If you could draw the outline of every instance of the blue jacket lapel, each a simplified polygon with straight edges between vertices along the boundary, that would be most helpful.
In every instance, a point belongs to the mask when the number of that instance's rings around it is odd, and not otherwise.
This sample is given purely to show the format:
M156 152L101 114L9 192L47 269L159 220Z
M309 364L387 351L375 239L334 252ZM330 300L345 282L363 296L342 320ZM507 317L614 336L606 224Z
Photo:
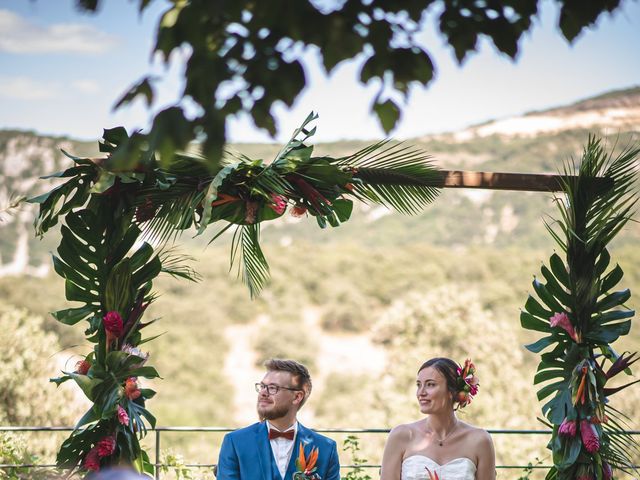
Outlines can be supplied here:
M294 448L288 466L285 476L285 480L291 480L296 469L295 462L298 457L301 443L305 448L305 453L308 455L309 448L307 446L312 443L311 431L298 422L298 428L295 440Z
M256 431L255 445L257 446L258 454L258 464L264 480L272 480L279 479L280 475L274 476L273 470L275 463L273 459L273 455L268 437L267 427L265 422L261 422Z

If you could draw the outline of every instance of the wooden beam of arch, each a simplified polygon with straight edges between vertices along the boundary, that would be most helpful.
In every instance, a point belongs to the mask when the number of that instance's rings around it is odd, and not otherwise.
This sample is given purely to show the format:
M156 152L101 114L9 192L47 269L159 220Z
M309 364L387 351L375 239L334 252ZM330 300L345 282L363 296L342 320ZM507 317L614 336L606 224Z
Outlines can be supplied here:
M563 191L563 179L569 180L577 177L548 174L511 173L497 172L480 172L449 170L441 170L442 184L437 186L445 188L466 188L542 192L558 192ZM613 186L612 180L607 178L600 177L591 179L595 184L605 190Z

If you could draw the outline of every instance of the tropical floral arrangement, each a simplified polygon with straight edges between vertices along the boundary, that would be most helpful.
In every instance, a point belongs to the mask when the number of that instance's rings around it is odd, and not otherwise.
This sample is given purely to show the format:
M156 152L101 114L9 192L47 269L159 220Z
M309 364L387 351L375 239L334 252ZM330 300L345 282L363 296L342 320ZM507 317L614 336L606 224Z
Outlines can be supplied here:
M612 385L619 373L631 374L630 365L637 360L636 353L617 353L611 345L621 336L628 334L634 312L625 306L630 297L629 289L615 290L623 277L623 269L618 265L612 266L607 245L632 217L637 197L635 191L637 161L640 149L635 147L626 148L620 154L607 153L599 140L590 137L578 168L568 163L565 167L565 198L556 198L560 218L554 222L547 222L547 228L564 254L564 258L555 252L549 259L549 266L543 265L541 271L544 281L534 279L533 286L535 297L530 295L520 316L524 328L544 333L545 337L525 347L533 353L543 352L534 380L534 384L547 383L537 393L539 401L551 397L541 408L553 431L548 447L553 453L553 465L546 478L562 480L610 480L615 469L631 474L635 470L632 459L640 453L639 445L632 437L623 435L630 419L610 403L611 396L639 380L620 385ZM592 182L598 176L605 182Z
M457 385L458 391L454 400L458 403L458 408L463 408L470 403L479 390L479 380L476 374L476 368L470 359L466 359L464 365L457 369Z
M293 480L321 480L321 476L317 473L317 469L316 465L319 453L318 447L312 447L308 455L306 457L303 443L301 442L299 446L299 454L295 461L296 471L293 475Z
M149 150L137 158L122 157L116 147L131 140L123 127L106 130L99 145L103 158L81 158L65 153L74 163L68 170L51 175L64 181L56 188L29 201L40 205L35 230L41 236L61 221L61 241L53 258L54 271L64 278L66 299L81 305L52 313L57 320L69 326L84 322L87 341L93 344L92 351L78 362L74 371L66 371L53 382L74 381L93 404L61 447L56 460L59 467L86 472L114 464L130 463L140 471L152 472L154 467L139 442L149 427L155 427L155 419L146 406L156 392L144 387L143 380L159 377L141 346L154 338L143 337L143 329L154 321L143 321L143 313L156 298L152 281L162 273L197 281L199 276L185 264L185 258L166 245L191 227L200 235L212 224L224 223L210 241L234 227L230 264L236 264L252 295L257 295L268 279L269 267L259 244L260 223L280 217L289 209L293 215L314 217L320 227L338 226L350 218L354 200L377 203L411 215L435 199L442 178L424 153L406 146L382 141L343 158L312 157L313 147L303 143L316 132L305 127L317 117L311 114L270 164L238 154L230 156L212 172L211 163L196 153L181 153L168 160ZM304 472L312 473L312 460L306 460Z
M429 478L429 480L441 480L440 477L436 471L434 469L433 471L429 469L429 468L425 466L425 469Z

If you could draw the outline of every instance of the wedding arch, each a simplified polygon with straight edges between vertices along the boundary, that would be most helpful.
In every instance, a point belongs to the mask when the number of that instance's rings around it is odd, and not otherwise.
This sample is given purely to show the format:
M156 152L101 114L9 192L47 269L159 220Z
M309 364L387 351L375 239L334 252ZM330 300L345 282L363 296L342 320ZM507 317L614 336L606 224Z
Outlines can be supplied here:
M434 200L441 188L463 187L557 192L558 220L545 224L564 255L553 254L541 271L543 279L532 282L535 295L529 297L520 316L522 326L546 335L526 348L542 355L533 384L546 383L538 392L539 401L551 397L542 410L553 433L549 443L554 464L546 479L612 479L612 467L627 472L633 469L631 457L640 451L636 441L619 437L625 426L625 414L608 405L608 397L632 383L611 388L609 380L622 371L629 373L636 354L618 354L610 345L628 332L634 312L625 307L630 290L613 291L624 275L619 265L612 266L607 246L632 215L637 196L633 191L640 148L630 147L616 155L606 152L600 141L590 137L578 166L567 162L561 175L544 175L445 171L437 169L426 154L409 146L382 141L342 158L313 157L313 147L305 143L316 131L307 127L317 117L311 114L270 164L232 153L213 173L206 159L194 152L177 153L169 160L148 149L135 158L111 155L130 138L123 127L106 130L99 145L103 158L79 158L66 153L74 166L52 175L65 181L44 195L28 200L40 206L36 222L37 235L43 235L60 221L61 240L53 259L54 270L65 279L65 299L81 304L52 314L66 326L86 322L86 340L94 345L92 352L53 382L74 381L93 404L58 450L57 466L82 474L111 464L129 463L142 472L153 473L153 466L139 441L156 422L146 404L156 393L140 384L137 379L160 377L139 347L154 338L143 338L145 308L156 299L152 283L161 272L194 281L198 275L165 245L190 228L202 235L210 226L222 224L210 241L232 228L231 258L252 296L258 295L269 276L269 266L260 246L260 224L290 213L315 217L319 227L337 226L350 218L354 200L384 205L405 214L416 213Z

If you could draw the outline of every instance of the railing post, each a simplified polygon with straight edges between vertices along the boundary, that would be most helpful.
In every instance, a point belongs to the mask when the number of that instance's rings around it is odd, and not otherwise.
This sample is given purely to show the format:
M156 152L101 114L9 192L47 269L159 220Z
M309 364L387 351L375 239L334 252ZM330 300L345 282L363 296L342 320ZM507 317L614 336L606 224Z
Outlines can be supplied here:
M155 437L156 435L155 442L155 479L158 480L160 479L160 430L156 429L155 432Z

